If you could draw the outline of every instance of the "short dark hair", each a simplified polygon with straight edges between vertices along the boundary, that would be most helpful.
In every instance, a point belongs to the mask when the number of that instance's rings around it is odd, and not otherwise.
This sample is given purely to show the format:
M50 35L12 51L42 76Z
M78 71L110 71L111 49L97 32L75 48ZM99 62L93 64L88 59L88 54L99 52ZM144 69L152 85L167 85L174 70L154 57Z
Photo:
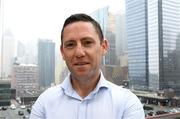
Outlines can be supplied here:
M64 29L67 25L72 24L72 23L81 21L88 22L92 23L92 24L94 27L100 39L100 42L102 42L104 38L104 36L101 28L98 22L88 15L81 13L77 14L74 14L67 18L64 23L63 27L61 31L61 46L63 43L63 33Z

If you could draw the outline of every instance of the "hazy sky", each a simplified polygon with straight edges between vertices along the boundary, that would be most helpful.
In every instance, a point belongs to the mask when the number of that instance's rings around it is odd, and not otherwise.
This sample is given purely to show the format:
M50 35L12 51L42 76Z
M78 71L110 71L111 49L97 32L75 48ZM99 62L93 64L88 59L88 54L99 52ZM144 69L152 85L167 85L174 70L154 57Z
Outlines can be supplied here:
M121 9L122 4L122 0L1 0L2 4L4 4L4 11L3 9L4 15L4 21L5 25L4 28L9 28L12 32L14 35L14 39L23 41L30 40L36 40L39 38L45 38L52 39L55 41L60 40L60 33L62 25L66 17L68 17L71 13L75 13L79 12L88 13L88 14L98 9L109 5L111 11L116 11Z

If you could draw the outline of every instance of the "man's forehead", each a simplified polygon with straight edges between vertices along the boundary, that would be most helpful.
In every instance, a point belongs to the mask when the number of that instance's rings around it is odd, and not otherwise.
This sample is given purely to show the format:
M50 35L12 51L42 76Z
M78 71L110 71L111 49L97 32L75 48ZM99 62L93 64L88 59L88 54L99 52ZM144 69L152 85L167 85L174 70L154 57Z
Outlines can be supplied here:
M64 27L64 30L69 28L70 26L70 30L72 27L90 27L94 29L95 29L95 28L91 22L79 21L71 23Z
M75 23L73 23L69 25L64 28L63 36L66 40L67 37L79 37L77 36L86 37L93 37L94 35L98 35L95 29L91 23L85 22L83 23L77 22L77 24Z

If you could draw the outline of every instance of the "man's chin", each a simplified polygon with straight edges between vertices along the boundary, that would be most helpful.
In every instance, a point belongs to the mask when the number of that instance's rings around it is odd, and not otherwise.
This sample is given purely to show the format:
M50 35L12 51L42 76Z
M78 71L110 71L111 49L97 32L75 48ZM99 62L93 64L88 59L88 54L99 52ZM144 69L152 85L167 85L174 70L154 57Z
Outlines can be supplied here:
M88 73L83 73L85 74L78 74L74 75L78 78L82 78L80 79L84 78L87 78L88 77Z
M90 73L87 73L83 72L85 73L79 72L81 73L75 73L73 74L73 78L78 79L84 79L88 78L88 74Z

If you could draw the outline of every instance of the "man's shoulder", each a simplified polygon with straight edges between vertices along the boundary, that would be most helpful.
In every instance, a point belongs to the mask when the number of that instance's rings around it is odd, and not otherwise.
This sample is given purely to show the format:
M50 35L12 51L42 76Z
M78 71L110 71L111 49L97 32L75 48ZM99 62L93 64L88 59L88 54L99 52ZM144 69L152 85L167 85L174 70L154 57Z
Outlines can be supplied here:
M56 85L58 86L54 86L47 89L40 95L40 97L47 98L51 97L51 96L55 97L53 96L59 96L57 95L61 94L62 91L60 90L62 90L60 85Z
M136 96L131 90L124 87L124 86L113 84L115 83L109 82L110 86L110 88L112 95L114 95L118 98L122 98L135 97L136 99Z
M130 90L121 85L118 85L108 81L111 89L113 91L120 92L118 93L123 92L132 92Z
M136 95L129 89L125 88L122 87L124 86L119 86L115 84L111 83L110 82L111 87L111 91L113 102L113 103L118 111L119 108L120 110L122 106L124 109L128 109L129 108L134 106L132 105L139 107L137 108L142 108L142 105L140 101Z

